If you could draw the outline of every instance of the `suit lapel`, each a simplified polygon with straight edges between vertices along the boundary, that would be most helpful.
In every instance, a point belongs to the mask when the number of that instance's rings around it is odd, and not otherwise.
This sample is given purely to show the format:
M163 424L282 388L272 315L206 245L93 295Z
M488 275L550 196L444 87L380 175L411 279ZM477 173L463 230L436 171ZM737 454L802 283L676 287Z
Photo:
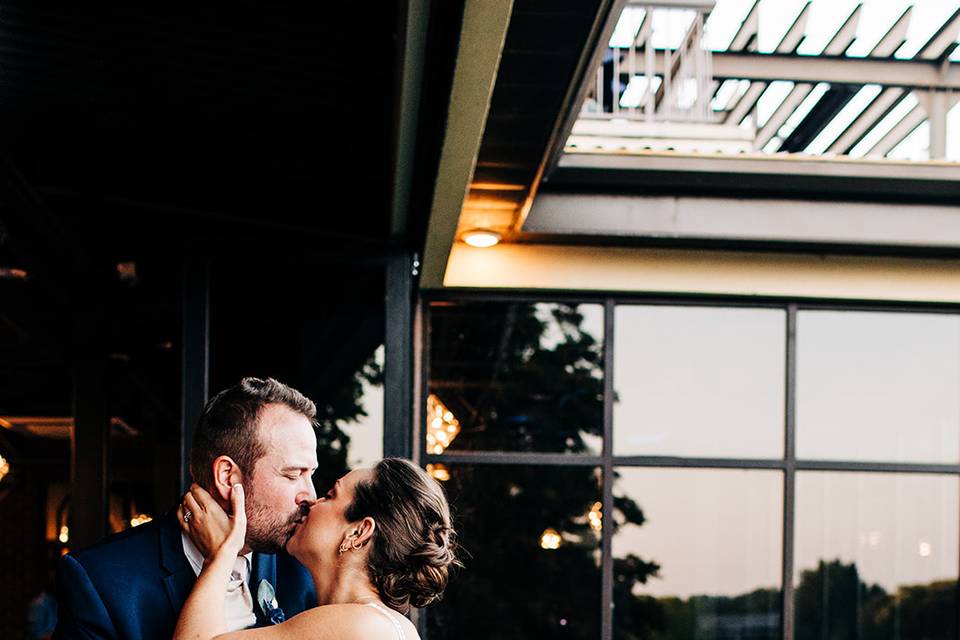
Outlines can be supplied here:
M249 586L254 602L254 610L257 620L257 626L263 626L268 624L258 594L260 582L265 579L268 582L276 589L277 585L276 572L276 556L272 554L254 553L253 556ZM279 603L281 607L283 603Z
M160 553L161 565L167 574L163 579L163 585L169 599L174 618L178 617L180 611L196 580L196 576L184 554L180 528L174 512L170 512L163 518L159 528L160 536Z

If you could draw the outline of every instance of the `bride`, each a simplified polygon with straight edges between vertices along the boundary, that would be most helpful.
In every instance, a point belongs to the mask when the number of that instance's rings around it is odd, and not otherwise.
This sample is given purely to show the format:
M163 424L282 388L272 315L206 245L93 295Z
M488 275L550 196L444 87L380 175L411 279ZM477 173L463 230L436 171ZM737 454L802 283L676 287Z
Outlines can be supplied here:
M208 558L180 615L173 640L207 640L211 638L261 640L303 638L311 639L416 640L420 636L405 615L411 606L422 607L441 597L452 565L458 565L448 505L441 486L421 468L399 458L386 458L370 469L354 470L338 480L330 491L316 501L287 544L287 551L303 564L313 576L319 605L274 626L225 633L224 599L232 568L244 545L246 519L243 486L234 484L230 498L233 516L229 518L208 493L195 484L185 498L179 514L181 526ZM183 517L185 508L192 514L186 523Z

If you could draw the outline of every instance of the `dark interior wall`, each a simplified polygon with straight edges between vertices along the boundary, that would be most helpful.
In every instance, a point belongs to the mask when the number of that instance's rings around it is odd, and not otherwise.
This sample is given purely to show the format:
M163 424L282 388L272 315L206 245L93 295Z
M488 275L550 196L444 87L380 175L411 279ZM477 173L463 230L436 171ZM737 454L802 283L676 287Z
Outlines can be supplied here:
M45 478L27 478L8 489L6 495L0 498L0 584L5 585L0 591L0 629L4 638L19 640L27 637L29 602L43 591L48 582L48 555L52 550L42 543L45 537Z

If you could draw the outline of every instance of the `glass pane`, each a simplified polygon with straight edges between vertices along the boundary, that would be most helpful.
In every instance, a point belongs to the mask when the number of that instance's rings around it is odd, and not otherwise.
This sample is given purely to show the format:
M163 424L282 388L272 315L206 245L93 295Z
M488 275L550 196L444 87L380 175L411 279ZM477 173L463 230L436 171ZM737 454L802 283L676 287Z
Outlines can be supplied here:
M429 407L426 442L427 452L436 454L484 450L585 453L598 454L602 451L603 410L603 307L599 305L570 305L549 303L437 302L431 304Z
M824 640L828 638L909 639L956 639L958 555L958 504L960 485L956 476L802 472L797 474L796 505L795 640Z
M324 491L350 467L366 465L382 457L383 419L384 268L378 265L314 264L305 259L281 261L272 261L270 269L255 270L224 261L214 264L211 287L211 392L216 392L236 383L244 376L273 377L301 391L317 404L319 467L313 483ZM323 300L320 307L315 306L315 300Z
M601 470L588 467L476 466L450 464L449 468L438 464L429 467L434 476L443 479L456 516L456 526L465 552L465 569L454 575L441 602L427 610L429 640L487 640L529 638L593 639L600 637L600 570Z
M616 527L613 540L614 568L614 639L643 638L668 639L697 638L703 640L731 638L779 639L781 619L782 475L780 471L752 470L662 469L619 468L615 484Z
M960 461L960 316L926 314L805 311L798 313L797 344L797 454L799 458L818 459L875 460L902 462L954 463Z
M110 301L109 326L109 364L107 370L107 394L110 407L109 530L115 532L137 526L163 514L181 498L181 480L179 476L182 348L181 336L182 314L181 284L183 273L181 264L142 259L118 264L121 286Z
M783 456L784 426L786 313L782 310L726 308L650 306L618 306L615 313L614 383L616 391L614 409L614 455L663 455L752 458L775 458Z

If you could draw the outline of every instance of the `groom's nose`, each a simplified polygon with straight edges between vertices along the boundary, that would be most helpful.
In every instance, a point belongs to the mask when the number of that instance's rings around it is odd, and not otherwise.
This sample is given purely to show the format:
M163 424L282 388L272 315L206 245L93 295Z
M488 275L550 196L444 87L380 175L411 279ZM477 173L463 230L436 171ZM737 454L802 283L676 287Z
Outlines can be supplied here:
M306 478L303 487L296 497L296 502L299 506L302 503L306 502L308 507L316 501L317 497L314 485L311 478Z

